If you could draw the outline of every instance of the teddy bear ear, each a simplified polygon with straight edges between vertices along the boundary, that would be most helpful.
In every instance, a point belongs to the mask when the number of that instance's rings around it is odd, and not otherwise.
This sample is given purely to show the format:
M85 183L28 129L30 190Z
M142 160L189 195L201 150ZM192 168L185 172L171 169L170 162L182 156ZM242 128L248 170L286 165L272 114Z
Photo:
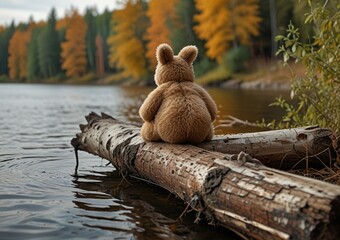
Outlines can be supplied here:
M192 64L196 58L198 54L198 50L196 46L186 46L179 52L178 56L182 58L187 62L190 64Z
M163 65L173 61L174 56L172 48L167 44L163 43L158 46L156 52L156 56L159 63L163 64Z

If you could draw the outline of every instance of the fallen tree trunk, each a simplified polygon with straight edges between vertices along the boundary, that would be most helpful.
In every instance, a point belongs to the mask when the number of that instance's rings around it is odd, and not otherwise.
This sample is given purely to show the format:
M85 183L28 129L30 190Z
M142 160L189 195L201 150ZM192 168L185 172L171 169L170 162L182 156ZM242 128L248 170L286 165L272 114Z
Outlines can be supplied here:
M231 154L236 154L242 151L259 160L266 166L280 169L303 168L310 166L316 167L321 166L329 166L331 161L336 159L336 154L332 144L333 132L328 129L323 129L317 126L310 126L312 127L297 128L260 132L250 133L230 134L223 136L217 136L211 141L200 144L197 146L210 151L214 151Z
M76 151L83 150L111 161L114 166L122 172L140 177L151 181L175 194L186 202L192 208L198 212L198 217L201 212L214 223L228 228L244 236L259 239L335 239L340 236L340 187L323 182L294 175L257 164L249 155L242 153L233 155L207 151L190 145L178 145L144 142L139 133L139 128L118 121L105 114L101 116L93 113L86 117L88 125L81 125L81 131L71 142Z

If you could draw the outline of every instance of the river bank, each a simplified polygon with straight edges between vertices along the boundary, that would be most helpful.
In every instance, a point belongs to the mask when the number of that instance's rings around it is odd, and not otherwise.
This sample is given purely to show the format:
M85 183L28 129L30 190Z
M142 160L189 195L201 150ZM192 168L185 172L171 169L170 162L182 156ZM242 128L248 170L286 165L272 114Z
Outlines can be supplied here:
M291 85L290 81L278 81L274 82L263 79L259 79L250 81L246 81L239 79L228 79L224 81L217 81L206 84L197 83L206 87L210 87L226 89L266 89L285 90L289 90ZM113 81L111 82L103 81L103 79L94 79L86 81L80 81L77 79L71 79L64 81L57 81L53 80L39 81L25 82L16 80L12 80L6 79L7 80L0 81L0 83L7 83L30 84L55 84L78 85L112 85L129 86L148 87L146 86L154 87L156 86L153 82L149 81L137 81L132 79L128 80Z
M229 73L226 67L212 70L203 76L197 78L197 81L200 85L217 87L225 89L276 89L287 90L291 89L291 85L293 80L298 77L303 77L305 73L305 67L300 63L291 62L291 63L284 65L281 60L255 59L248 63L245 71L237 73Z
M257 59L248 64L246 71L239 73L229 73L226 67L219 67L210 71L203 75L196 77L195 82L206 87L210 87L228 89L264 89L289 90L291 86L291 82L294 77L303 75L305 70L302 64L292 64L288 66L284 66L280 60L273 60ZM151 73L149 78L141 79L136 79L123 77L121 73L109 73L104 76L99 76L91 72L80 77L65 79L62 75L53 77L48 79L38 79L28 83L66 84L85 85L110 85L133 86L138 86L142 87L149 86L154 87L155 85L152 74ZM16 79L14 80L10 79L6 76L2 75L0 78L0 83L27 83L29 82Z

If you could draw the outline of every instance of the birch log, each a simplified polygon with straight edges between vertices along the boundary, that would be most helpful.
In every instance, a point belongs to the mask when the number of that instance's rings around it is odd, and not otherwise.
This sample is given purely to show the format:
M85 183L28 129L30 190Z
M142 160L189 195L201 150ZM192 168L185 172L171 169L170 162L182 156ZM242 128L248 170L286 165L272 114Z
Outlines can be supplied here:
M250 133L230 134L223 136L217 136L211 141L203 143L197 146L208 150L231 154L235 154L243 151L251 156L260 160L264 165L278 169L304 168L310 166L316 167L325 165L329 166L331 161L336 159L336 154L332 142L333 134L331 130L321 128L317 126L311 126L309 127L288 129L260 132Z
M216 152L211 152L194 146L144 142L139 133L139 128L120 122L105 114L101 116L92 113L86 117L88 125L81 125L81 132L71 142L76 151L83 150L111 161L114 166L122 172L149 180L177 195L193 209L197 211L198 219L202 212L213 223L226 227L244 236L256 239L338 239L340 235L340 187L320 181L309 179L266 167L257 163L249 155L242 153L233 155Z

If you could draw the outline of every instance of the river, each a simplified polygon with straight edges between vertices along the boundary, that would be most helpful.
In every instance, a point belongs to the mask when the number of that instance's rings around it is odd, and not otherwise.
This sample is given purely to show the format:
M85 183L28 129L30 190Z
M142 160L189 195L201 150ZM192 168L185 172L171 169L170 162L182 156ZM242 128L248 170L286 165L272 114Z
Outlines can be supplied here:
M78 175L74 177L75 157L70 141L79 130L78 125L85 122L84 116L93 111L98 113L105 112L121 120L136 123L141 123L138 113L139 107L152 88L104 86L43 85L37 84L0 84L0 239L209 239L238 239L237 235L225 229L208 225L204 220L194 225L195 214L191 212L178 219L186 207L181 200L168 192L150 184L131 179L123 180L111 165L107 166L107 161L84 152L79 152L80 164ZM251 121L278 118L281 113L279 109L269 108L268 104L281 94L287 96L288 92L268 90L232 90L208 89L218 106L218 118L215 124L217 134L253 131L257 130L250 128L226 128L221 125L228 115Z

